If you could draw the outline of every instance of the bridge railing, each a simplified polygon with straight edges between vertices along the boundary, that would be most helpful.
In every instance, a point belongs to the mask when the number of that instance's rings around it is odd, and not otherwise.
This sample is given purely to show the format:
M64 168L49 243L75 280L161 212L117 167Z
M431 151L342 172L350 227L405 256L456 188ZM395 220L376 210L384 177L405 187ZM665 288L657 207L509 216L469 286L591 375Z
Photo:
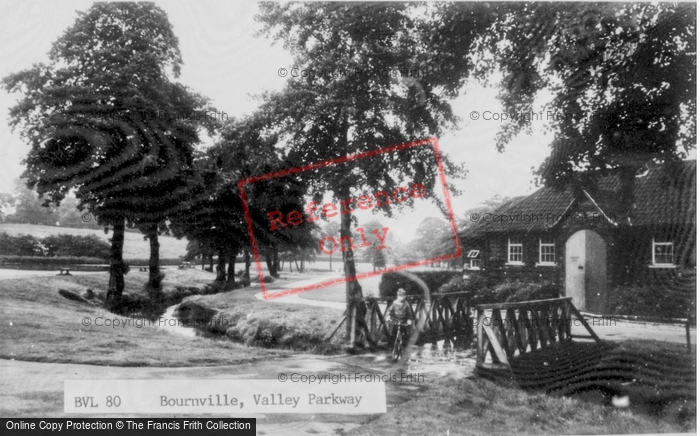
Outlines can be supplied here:
M510 370L510 360L517 356L558 343L570 341L576 338L589 339L599 342L601 341L572 303L570 297L509 303L485 304L476 306L477 314L477 368L501 370ZM572 318L578 319L590 335L571 335ZM485 360L490 355L491 359L490 363Z
M418 343L427 343L445 340L453 344L461 340L468 341L472 340L474 335L472 318L467 301L467 293L444 293L431 296L429 302L423 297L410 297L405 300L409 304L411 318L414 326L418 326L421 313L426 317L418 338ZM352 307L353 315L357 312L356 304L363 304L365 308L365 324L368 328L365 332L367 341L376 344L381 340L384 334L385 339L391 335L388 324L389 317L388 313L394 298L375 298L369 297L356 302ZM341 321L333 332L326 336L326 340L330 339L339 329L342 323L347 321L347 312ZM351 343L354 343L356 333L354 323L351 327Z

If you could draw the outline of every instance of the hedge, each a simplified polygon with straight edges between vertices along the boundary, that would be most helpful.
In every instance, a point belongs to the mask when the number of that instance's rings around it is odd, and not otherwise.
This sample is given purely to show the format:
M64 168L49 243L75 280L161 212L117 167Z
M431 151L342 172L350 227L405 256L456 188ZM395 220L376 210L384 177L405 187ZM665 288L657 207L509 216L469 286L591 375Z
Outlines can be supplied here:
M399 288L405 289L408 297L422 297L424 294L420 286L400 273L390 272L383 274L379 287L379 294L381 298L395 298L397 292ZM415 275L425 282L431 294L437 293L439 288L450 281L453 277L458 277L462 275L462 271L449 271L442 270L438 271L418 271L409 273Z
M109 260L100 258L90 257L64 256L53 257L31 256L0 256L0 264L33 264L37 265L41 264L51 266L56 266L75 265L79 264L86 265L105 265L110 263ZM150 259L124 259L125 263L133 266L144 265L148 265ZM160 260L159 265L181 265L182 259L176 258L165 258Z
M90 235L82 236L67 234L50 235L43 238L38 238L31 235L23 234L12 236L5 232L0 232L0 255L5 256L26 256L49 257L86 257L108 259L110 252L110 244L95 235Z
M61 266L81 264L86 265L103 265L106 263L105 259L90 257L76 257L72 256L56 257L24 256L0 256L0 264L28 264L54 266Z
M132 266L145 266L149 265L149 258L134 258L132 259L124 259L124 262ZM159 261L159 265L179 265L183 262L183 258L160 258Z

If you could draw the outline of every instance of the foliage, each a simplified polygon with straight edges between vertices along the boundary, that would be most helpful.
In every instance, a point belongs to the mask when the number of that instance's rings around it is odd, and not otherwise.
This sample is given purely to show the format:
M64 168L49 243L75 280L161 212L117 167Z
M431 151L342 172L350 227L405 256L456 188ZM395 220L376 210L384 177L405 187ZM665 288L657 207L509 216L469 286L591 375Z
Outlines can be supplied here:
M117 306L123 291L123 233L125 225L135 225L151 239L151 288L159 290L158 251L157 235L164 229L165 220L186 198L192 169L193 145L199 141L198 128L202 126L213 127L209 119L194 114L209 108L205 99L172 80L169 75L178 76L182 62L177 39L164 11L151 3L115 3L94 3L86 13L80 13L75 23L53 45L49 55L50 64L36 64L30 69L6 76L1 83L9 92L21 92L24 96L10 111L11 126L20 128L22 138L32 146L25 161L27 168L23 175L29 188L36 188L38 194L46 196L46 203L59 204L72 189L80 204L95 216L99 224L114 226L108 307Z
M484 80L497 70L500 74L500 99L507 114L533 114L536 97L547 93L554 96L545 108L548 115L544 120L548 129L555 133L551 154L536 173L550 185L574 182L588 184L591 170L608 171L621 168L628 174L623 182L622 209L627 214L633 198L631 184L636 170L653 160L676 162L687 155L696 144L696 5L687 3L562 3L520 2L516 3L442 3L435 7L432 20L425 22L421 32L436 57L432 60L452 72L451 80L446 86L451 90L458 90L464 79L472 74ZM520 132L529 132L535 117L520 116L502 125L496 144L500 151Z
M667 318L682 318L695 315L696 297L695 292L675 292L667 286L656 286L652 284L636 284L619 285L609 292L609 306L613 314Z
M43 256L43 251L39 239L31 235L22 235L12 236L3 231L0 235L0 255L23 256Z
M448 282L444 284L439 287L437 292L441 294L451 293L464 292L467 290L467 286L462 276L460 274L459 276L455 275L455 276L451 278Z
M69 256L57 257L24 256L12 256L0 255L0 263L5 264L16 264L37 265L54 266L58 267L62 266L79 265L105 265L105 260L101 258Z
M441 76L439 72L427 68L427 58L416 41L416 18L407 3L260 3L261 14L256 18L265 25L262 33L284 42L285 47L295 56L295 68L317 72L298 79L291 76L282 92L264 96L263 112L271 115L272 123L284 137L289 160L297 165L324 161L363 152L368 152L432 135L440 135L445 128L454 125L455 118L442 92L433 85ZM374 156L361 164L354 162L300 174L308 179L315 200L320 201L326 192L331 192L335 201L382 190L388 192L409 181L423 184L429 197L442 207L435 194L437 167L429 147L416 147L400 152ZM343 257L346 275L352 278L356 275L353 252L346 249ZM342 214L341 219L341 237L351 237L352 214ZM422 72L421 83L408 77L400 78L390 73L401 69ZM357 280L350 280L347 284L349 298L362 298L362 290ZM462 169L441 156L448 176L459 177ZM378 210L391 215L396 204L384 203ZM415 199L411 198L397 207L412 207Z
M285 169L286 164L275 147L278 138L266 131L265 119L258 114L238 120L232 119L224 124L219 141L198 159L190 198L181 212L172 217L171 226L175 234L189 238L190 254L218 255L223 262L230 261L242 252L252 253L248 223L246 221L240 182L246 178L268 174ZM277 264L280 252L290 252L294 258L305 262L312 261L314 253L319 251L318 240L314 234L317 226L304 220L303 224L272 231L267 213L279 210L284 216L293 211L303 212L303 194L305 190L303 183L291 177L282 177L250 183L245 186L246 204L250 213L252 230L261 253L265 256L273 276L277 274ZM225 280L225 273L221 267L217 280Z
M95 235L80 236L65 234L60 234L45 237L41 241L48 251L46 255L50 257L59 256L75 256L96 257L104 259L108 259L110 255L110 244Z
M475 278L473 282L468 286L468 290L471 294L470 301L472 305L494 303L514 302L555 298L560 297L559 289L554 283L548 282L537 283L533 282L522 282L518 280L506 280L494 286L487 285L484 278Z
M382 274L382 278L379 285L379 294L381 298L394 298L399 288L405 289L408 297L421 297L424 295L422 290L416 283L399 273L390 272ZM440 287L449 282L455 277L461 276L461 272L449 271L442 270L440 271L420 271L410 272L424 281L432 294L439 292Z
M455 244L449 223L444 219L436 217L427 217L421 221L416 232L416 237L411 244L420 248L420 256L421 260L433 258L443 255L455 252Z

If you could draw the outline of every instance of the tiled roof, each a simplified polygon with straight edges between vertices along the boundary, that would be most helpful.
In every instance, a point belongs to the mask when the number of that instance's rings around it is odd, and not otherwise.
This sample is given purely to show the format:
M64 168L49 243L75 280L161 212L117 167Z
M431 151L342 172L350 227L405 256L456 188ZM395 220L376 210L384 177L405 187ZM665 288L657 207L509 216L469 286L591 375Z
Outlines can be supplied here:
M648 173L635 177L635 195L631 218L632 226L668 224L696 224L696 160L690 160L681 162L679 170L671 174L658 164L650 165ZM469 238L477 238L487 232L526 232L546 230L558 224L557 218L565 214L573 204L584 199L576 199L572 187L556 189L551 187L544 187L528 196L515 198L498 208L489 215L484 214L478 224L466 230L462 236ZM619 175L613 174L599 178L596 192L589 194L593 201L607 217L616 222L623 219L617 210L620 204L621 184Z

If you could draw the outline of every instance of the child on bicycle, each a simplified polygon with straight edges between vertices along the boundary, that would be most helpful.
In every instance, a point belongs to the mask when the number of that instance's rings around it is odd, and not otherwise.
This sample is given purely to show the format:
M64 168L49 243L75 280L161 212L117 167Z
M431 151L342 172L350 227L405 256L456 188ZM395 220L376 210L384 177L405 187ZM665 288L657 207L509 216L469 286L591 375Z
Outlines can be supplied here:
M406 300L406 292L403 288L399 288L396 299L392 304L389 310L390 320L392 326L391 333L392 331L391 338L395 338L397 334L397 329L403 326L402 333L404 343L407 343L408 336L407 338L408 329L412 322L410 306Z

